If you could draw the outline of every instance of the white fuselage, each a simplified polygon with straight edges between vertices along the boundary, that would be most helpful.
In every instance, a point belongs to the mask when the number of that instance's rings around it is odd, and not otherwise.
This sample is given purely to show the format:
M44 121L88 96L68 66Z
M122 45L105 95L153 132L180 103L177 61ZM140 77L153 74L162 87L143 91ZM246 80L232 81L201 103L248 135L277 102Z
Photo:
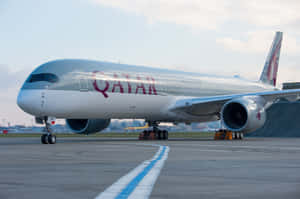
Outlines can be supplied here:
M78 60L61 60L63 61L50 62L36 69L25 83L18 96L18 104L24 111L37 117L50 116L58 118L79 119L95 119L100 118L104 119L113 118L124 119L135 118L159 121L184 122L197 121L199 122L206 121L216 120L204 113L202 117L196 117L188 114L182 115L178 115L169 111L169 107L173 105L177 100L187 98L197 98L249 93L275 90L274 87L255 82L246 81L239 78L231 78L199 75L190 73L124 65L101 62L93 62ZM55 74L57 80L52 80L50 74ZM40 78L38 74L44 74Z

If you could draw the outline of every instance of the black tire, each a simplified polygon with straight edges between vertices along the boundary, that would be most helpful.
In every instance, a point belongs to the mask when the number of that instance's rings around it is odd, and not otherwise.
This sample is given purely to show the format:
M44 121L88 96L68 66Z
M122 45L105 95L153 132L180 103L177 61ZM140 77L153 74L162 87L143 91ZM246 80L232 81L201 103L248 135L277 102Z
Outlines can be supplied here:
M162 131L160 130L158 130L157 135L157 139L160 140L162 139Z
M150 133L151 132L147 130L144 135L144 139L147 140L148 140Z
M163 136L163 140L168 140L168 131L164 130L162 132Z
M239 139L242 140L244 136L243 137L243 133L239 133Z
M238 133L236 132L234 132L234 137L233 135L235 141L236 140L238 139Z
M48 143L51 144L55 144L56 142L56 136L54 135L49 135L48 138Z
M42 144L48 144L48 136L45 134L41 136L41 140Z

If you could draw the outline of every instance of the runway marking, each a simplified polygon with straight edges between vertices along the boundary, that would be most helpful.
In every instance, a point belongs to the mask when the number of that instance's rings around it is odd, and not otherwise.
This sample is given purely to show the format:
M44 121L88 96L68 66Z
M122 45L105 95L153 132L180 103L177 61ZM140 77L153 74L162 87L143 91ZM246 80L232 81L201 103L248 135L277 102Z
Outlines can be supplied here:
M153 146L159 146L159 149L152 159L144 161L144 162L131 171L126 175L122 177L103 192L98 195L95 199L128 199L126 198L135 199L145 199L149 198L150 194L164 164L168 157L168 153L170 149L168 146L152 145Z

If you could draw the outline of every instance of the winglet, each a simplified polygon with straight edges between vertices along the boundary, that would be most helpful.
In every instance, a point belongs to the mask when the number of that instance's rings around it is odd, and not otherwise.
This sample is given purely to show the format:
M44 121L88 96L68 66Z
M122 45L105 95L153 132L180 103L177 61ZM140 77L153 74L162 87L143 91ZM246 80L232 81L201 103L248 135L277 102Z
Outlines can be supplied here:
M265 63L263 71L261 75L260 80L261 82L275 86L276 86L277 74L279 61L281 46L283 33L281 32L276 32L275 38L274 39L270 50Z

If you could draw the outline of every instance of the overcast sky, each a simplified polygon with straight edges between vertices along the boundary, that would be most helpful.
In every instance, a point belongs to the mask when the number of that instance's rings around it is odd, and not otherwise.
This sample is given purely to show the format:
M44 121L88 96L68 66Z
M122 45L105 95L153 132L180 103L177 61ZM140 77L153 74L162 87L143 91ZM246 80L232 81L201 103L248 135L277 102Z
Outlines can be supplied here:
M292 81L300 81L300 0L167 0L28 0L24 1L16 0L0 0L0 101L0 125L4 120L9 121L13 124L31 124L32 117L22 112L16 105L16 97L19 89L26 78L34 68L43 63L54 59L69 58L78 58L120 62L130 64L138 64L205 73L213 73L221 75L239 75L254 80L258 79L260 73L273 38L276 31L284 31L284 36L279 71L279 82Z

